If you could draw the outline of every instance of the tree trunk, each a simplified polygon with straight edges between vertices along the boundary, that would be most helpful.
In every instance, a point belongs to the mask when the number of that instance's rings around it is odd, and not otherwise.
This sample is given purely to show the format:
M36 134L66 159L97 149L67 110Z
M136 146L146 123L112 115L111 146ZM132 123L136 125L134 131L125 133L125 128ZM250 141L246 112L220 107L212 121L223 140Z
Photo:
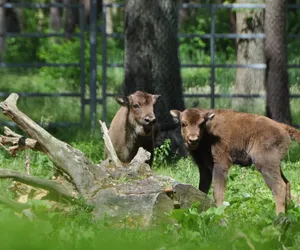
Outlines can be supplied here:
M210 199L203 193L190 185L179 183L171 177L156 175L145 162L150 159L150 153L141 148L127 167L123 166L117 157L109 137L105 124L101 123L105 144L111 157L99 164L94 164L80 151L70 145L55 138L18 109L16 105L18 98L18 94L11 94L5 101L0 103L0 107L5 115L15 122L18 126L33 138L26 138L13 132L5 127L5 136L0 136L0 145L13 144L6 150L12 155L27 148L44 152L51 160L57 169L57 175L55 180L47 180L16 171L0 168L0 179L9 178L25 184L46 190L51 194L47 197L60 202L66 201L75 203L79 197L84 199L88 204L94 206L93 213L96 218L110 217L115 222L123 224L126 219L135 221L135 224L144 227L160 222L165 222L165 212L169 213L175 208L187 208L196 202L200 202L199 208L200 212L214 205ZM0 196L0 203L18 211L30 208L30 204L20 204L13 200Z
M159 94L162 96L156 105L156 115L159 122L164 123L172 123L172 119L169 113L170 109L175 109L184 110L184 105L182 91L182 85L180 73L180 65L178 55L178 41L177 37L178 19L179 2L172 0L155 0L151 1L143 0L127 0L125 10L125 83L123 91L126 96L138 90L142 90L151 93ZM186 153L181 142L181 136L179 130L162 134L162 138L170 137L172 142L173 150L179 149L182 154Z
M112 34L113 32L113 15L116 14L116 10L112 9L114 8L108 7L110 8L106 8L106 33L108 34ZM113 0L103 0L103 4L110 4L114 2Z
M5 49L5 39L4 35L6 31L6 19L5 15L6 9L5 9L2 7L0 7L0 61L1 63L2 59ZM0 4L3 4L7 1L5 0L0 0Z
M271 118L277 121L289 124L291 123L291 118L289 102L289 86L287 66L286 44L285 19L285 0L266 0L265 32L266 36L265 43L265 49L267 64L267 103L267 115Z
M50 26L51 30L56 31L60 31L62 28L62 21L61 10L60 8L52 7L50 9ZM52 0L51 3L58 3L61 1L57 0Z
M234 89L235 94L263 94L265 81L265 69L237 68ZM265 64L264 43L263 39L241 39L237 39L237 64L254 64L258 63ZM236 34L247 34L264 33L264 13L262 9L252 10L243 10L245 9L236 11ZM253 110L254 106L263 106L263 101L255 99L235 99L233 102L233 107L240 110L246 111ZM238 0L237 3L249 3L249 0ZM262 3L265 1L261 0L259 1L255 1L255 3Z
M70 34L74 32L76 23L77 23L78 16L78 12L76 8L69 7L65 7L64 10L64 27L65 33ZM63 0L63 3L66 4L73 4L77 2L73 0L72 0Z

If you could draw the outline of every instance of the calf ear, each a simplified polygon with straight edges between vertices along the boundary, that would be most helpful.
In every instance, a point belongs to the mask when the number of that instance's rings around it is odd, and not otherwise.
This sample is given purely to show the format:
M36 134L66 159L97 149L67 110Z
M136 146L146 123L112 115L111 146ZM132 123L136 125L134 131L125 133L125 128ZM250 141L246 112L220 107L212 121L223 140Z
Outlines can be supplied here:
M180 119L180 114L182 113L178 110L171 110L170 113L173 118L173 121L176 123L178 123Z
M123 106L127 106L129 103L129 101L127 97L121 96L116 96L115 98L118 103Z
M215 115L215 113L210 111L206 113L204 119L205 117L205 121L209 121L212 120Z

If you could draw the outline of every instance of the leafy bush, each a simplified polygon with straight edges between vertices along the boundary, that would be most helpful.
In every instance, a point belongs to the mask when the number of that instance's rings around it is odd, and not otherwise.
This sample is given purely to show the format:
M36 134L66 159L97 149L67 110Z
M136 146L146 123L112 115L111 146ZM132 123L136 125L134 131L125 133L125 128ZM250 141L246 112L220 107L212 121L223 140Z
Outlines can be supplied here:
M171 141L170 139L166 139L162 145L154 149L154 157L153 164L154 166L159 167L164 166L168 164L169 154L170 156L171 145Z
M79 38L67 39L50 38L41 45L38 51L38 55L41 60L47 63L80 63L80 56L81 46ZM67 79L72 80L74 86L78 87L80 82L80 66L76 67L46 67L42 68L39 72L42 77L52 76L55 79ZM84 69L86 77L85 78L86 83L88 82L89 66L89 58L90 48L89 43L87 38L85 38L85 67Z

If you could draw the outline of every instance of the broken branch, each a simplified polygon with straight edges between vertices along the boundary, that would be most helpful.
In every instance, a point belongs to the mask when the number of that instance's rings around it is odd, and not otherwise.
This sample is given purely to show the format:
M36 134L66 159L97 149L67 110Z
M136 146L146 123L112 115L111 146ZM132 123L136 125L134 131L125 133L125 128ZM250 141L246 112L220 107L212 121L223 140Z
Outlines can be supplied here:
M10 178L25 184L41 188L57 194L66 198L74 198L74 196L72 190L64 185L53 180L47 180L25 174L20 172L7 169L0 169L0 179L6 178Z
M8 151L10 155L15 156L15 155L17 151L21 151L27 148L34 150L42 151L42 148L41 148L39 143L35 140L30 138L27 138L14 132L7 127L5 125L4 130L5 137L4 135L0 135L0 144ZM13 145L7 148L3 145L5 144L11 144Z
M102 129L104 142L109 154L109 156L111 159L113 163L116 167L122 167L122 164L117 155L110 138L108 132L108 130L105 123L100 120L99 121Z
M82 152L72 147L68 144L54 137L44 129L17 108L18 94L12 93L6 100L0 103L0 107L3 111L3 114L10 118L13 121L27 134L38 143L40 151L46 154L54 164L56 168L69 177L70 182L72 182L80 194L84 196L89 193L90 189L94 184L98 170L97 166L92 163ZM13 154L16 150L15 147L11 149Z

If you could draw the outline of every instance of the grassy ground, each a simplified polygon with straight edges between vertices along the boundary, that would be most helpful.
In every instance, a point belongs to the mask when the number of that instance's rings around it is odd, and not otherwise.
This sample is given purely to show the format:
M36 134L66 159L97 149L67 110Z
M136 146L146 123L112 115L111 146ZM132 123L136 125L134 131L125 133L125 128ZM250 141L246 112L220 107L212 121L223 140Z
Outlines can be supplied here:
M283 163L283 171L291 183L294 203L290 206L286 215L276 218L274 201L271 193L266 186L261 176L253 167L247 168L232 167L229 175L225 199L227 205L199 214L195 208L184 210L178 210L171 215L166 215L175 219L176 224L147 230L132 229L125 224L123 229L111 228L106 221L92 221L89 208L76 206L71 209L67 214L56 211L48 212L47 204L41 203L36 204L36 210L43 215L41 219L27 220L0 206L0 235L1 249L18 249L22 248L37 249L96 249L100 246L104 249L193 249L197 248L210 249L297 249L300 242L300 174L299 169L300 162L299 147L298 143L292 143L288 156ZM0 87L1 91L50 92L71 92L78 90L74 87L75 81L66 82L64 78L49 77L41 72L22 72L1 74ZM19 108L37 121L79 121L80 104L78 99L70 98L59 99L35 98L21 99ZM70 142L73 146L81 150L95 163L103 158L103 144L100 133L100 127L97 128L95 135L91 136L87 126L82 128L54 129L49 130L58 138ZM159 174L169 175L182 182L198 185L199 174L197 168L190 159L184 159L171 163L166 161L168 147L157 149L154 168ZM38 152L27 151L20 153L16 158L12 158L2 149L0 155L0 167L24 171L26 156L30 154L32 174L44 178L50 178L54 172L53 165L46 156ZM209 93L209 72L205 69L183 69L182 75L185 86L185 92ZM221 72L217 72L217 81L216 92L221 93L227 93L231 91L235 72L228 70ZM123 71L114 69L108 72L109 91L116 93L123 78ZM194 99L186 100L186 106L209 107L210 99ZM0 185L0 194L15 198L8 188L11 184L11 180L1 180ZM291 100L292 113L295 123L300 123L299 106L299 100ZM297 73L291 72L291 93L299 93ZM118 107L113 99L109 97L108 108L109 121ZM230 99L219 99L215 101L217 107L228 108L233 107ZM258 102L247 112L264 113L264 102ZM8 120L0 113L0 121ZM101 110L99 106L97 117L101 117ZM86 114L85 121L88 126L89 118ZM212 189L209 194L212 199ZM88 107L85 114L89 112Z
M283 163L283 170L286 176L290 180L292 188L293 204L288 208L287 216L276 218L274 201L260 174L253 167L245 168L233 166L228 177L228 181L224 206L219 208L213 208L204 213L199 214L195 208L184 210L177 210L169 216L175 219L176 224L144 230L139 230L125 224L123 228L111 228L107 220L93 222L88 208L75 206L67 214L56 211L47 212L47 206L43 203L37 203L35 208L39 214L43 214L42 218L31 221L24 218L20 218L7 209L0 207L0 233L1 249L17 249L21 248L38 249L88 249L98 249L100 245L104 249L193 249L197 248L212 249L264 249L272 247L272 249L297 249L300 242L300 182L300 161L291 161L291 156L296 149L297 145L293 144L291 148L289 156ZM197 186L199 176L197 168L189 158L181 159L172 163L167 163L164 158L169 146L156 150L154 169L158 174L169 175L182 182L189 183ZM1 167L24 171L24 164L26 155L30 154L32 174L48 179L53 173L53 166L46 156L38 152L23 152L13 159L9 156L1 149L0 159ZM73 146L81 150L91 159L96 162L102 159L102 141L92 140L85 142L79 141L72 142ZM14 196L7 190L12 181L1 181L0 190L2 195ZM212 189L209 194L212 199Z

